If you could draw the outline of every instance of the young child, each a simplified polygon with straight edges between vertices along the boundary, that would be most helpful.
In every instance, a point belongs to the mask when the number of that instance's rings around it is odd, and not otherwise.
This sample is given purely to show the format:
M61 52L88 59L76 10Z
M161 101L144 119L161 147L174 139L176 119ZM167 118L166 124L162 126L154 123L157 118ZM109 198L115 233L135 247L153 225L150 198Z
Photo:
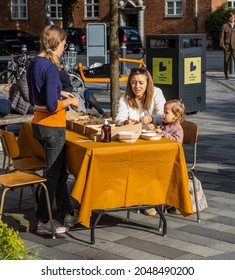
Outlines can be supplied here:
M164 105L163 121L162 123L159 127L155 127L154 124L149 124L147 129L154 130L158 133L163 135L163 137L164 137L171 140L177 141L181 143L183 142L183 130L180 123L184 120L186 113L185 107L183 103L179 100L175 99L171 100L168 100Z
M164 105L163 121L160 127L155 127L154 123L147 126L149 130L154 130L158 133L163 135L165 138L183 143L183 131L182 127L180 123L183 121L186 114L185 106L184 105L180 100L174 99L166 102ZM144 213L149 216L153 216L156 215L156 210L153 208L148 208L150 209L146 209ZM171 213L179 213L176 211L178 211L175 207L167 206L167 211Z

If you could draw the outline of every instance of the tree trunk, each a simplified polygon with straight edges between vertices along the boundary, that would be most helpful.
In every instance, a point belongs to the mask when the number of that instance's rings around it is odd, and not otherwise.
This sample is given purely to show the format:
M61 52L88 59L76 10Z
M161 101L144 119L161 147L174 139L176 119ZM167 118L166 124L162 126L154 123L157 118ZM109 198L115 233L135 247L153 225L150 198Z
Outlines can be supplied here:
M120 94L119 79L119 47L118 26L118 0L110 0L110 34L109 38L110 52L110 66L111 64L110 75L111 81L110 86L110 90L111 110L111 116L114 120L117 114L118 103Z

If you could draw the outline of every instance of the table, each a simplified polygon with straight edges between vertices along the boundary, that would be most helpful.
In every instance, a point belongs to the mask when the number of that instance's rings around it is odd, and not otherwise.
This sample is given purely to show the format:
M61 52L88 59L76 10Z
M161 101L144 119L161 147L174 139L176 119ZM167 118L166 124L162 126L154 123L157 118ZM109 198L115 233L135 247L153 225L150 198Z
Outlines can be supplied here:
M87 137L77 134L76 132L67 130L66 137L66 157L69 171L75 176L75 183L71 194L81 205L78 218L79 223L87 227L90 227L90 220L93 210L97 210L108 209L138 205L157 205L166 204L176 207L184 217L193 213L188 186L188 176L183 148L180 143L162 138L161 140L153 141L140 139L133 143L123 143L118 141L114 141L107 143L88 141ZM23 151L27 141L30 141L31 134L30 125L26 123L22 128L19 136L19 140ZM35 145L29 145L34 149L36 149L35 153L40 154Z

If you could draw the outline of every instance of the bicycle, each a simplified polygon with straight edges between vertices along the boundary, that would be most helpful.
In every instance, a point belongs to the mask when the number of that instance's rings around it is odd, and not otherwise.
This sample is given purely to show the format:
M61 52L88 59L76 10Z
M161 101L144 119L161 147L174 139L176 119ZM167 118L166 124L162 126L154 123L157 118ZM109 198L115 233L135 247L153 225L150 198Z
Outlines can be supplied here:
M76 62L77 58L77 53L74 51L66 51L62 56L62 60L61 65L62 63L62 68L69 74L72 85L76 88L82 87L84 88L85 86L83 81L80 75L79 74Z
M7 69L3 70L0 74L0 84L9 84L16 83L19 79L21 75L25 72L26 72L26 64L28 57L25 53L24 55L12 55L12 57L9 63Z

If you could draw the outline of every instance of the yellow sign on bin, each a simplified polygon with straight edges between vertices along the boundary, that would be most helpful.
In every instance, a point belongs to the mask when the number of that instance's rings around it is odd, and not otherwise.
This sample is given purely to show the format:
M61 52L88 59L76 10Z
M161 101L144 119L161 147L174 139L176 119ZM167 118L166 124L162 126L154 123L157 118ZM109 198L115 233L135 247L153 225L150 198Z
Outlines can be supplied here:
M201 57L195 57L193 58L185 58L184 61L184 84L192 84L201 83Z
M161 84L165 84L172 85L172 58L153 58L153 79L154 83Z

